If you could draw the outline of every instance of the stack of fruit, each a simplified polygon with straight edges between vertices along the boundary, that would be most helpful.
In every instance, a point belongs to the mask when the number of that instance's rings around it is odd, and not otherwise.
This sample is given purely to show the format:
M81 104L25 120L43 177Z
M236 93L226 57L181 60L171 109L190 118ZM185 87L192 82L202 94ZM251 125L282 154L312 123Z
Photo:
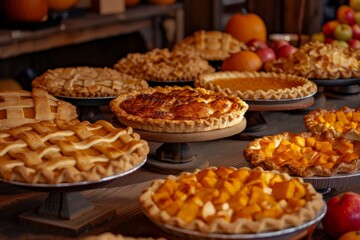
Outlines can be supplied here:
M360 47L360 0L350 0L348 5L343 5L338 8L336 12L336 19L325 22L322 27L322 31L315 33L311 35L311 41L316 41L328 43L338 44L351 47L356 49Z

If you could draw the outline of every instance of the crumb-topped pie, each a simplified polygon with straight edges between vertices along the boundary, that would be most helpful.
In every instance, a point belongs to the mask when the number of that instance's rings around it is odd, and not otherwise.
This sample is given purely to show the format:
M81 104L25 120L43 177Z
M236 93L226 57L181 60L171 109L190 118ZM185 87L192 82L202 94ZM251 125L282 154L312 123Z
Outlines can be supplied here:
M236 97L232 97L201 88L194 88L187 86L182 87L176 86L168 87L161 87L149 88L142 91L133 91L118 97L110 102L111 109L119 119L120 123L138 129L154 132L198 132L207 131L224 128L236 125L242 121L244 114L248 109L248 105L243 101Z
M9 91L4 91L0 92L0 130L8 129L10 128L19 126L23 124L36 122L46 120L61 119L67 121L75 119L78 117L75 106L67 102L60 100L43 90L34 87L31 92L23 90Z
M356 139L360 140L360 108L356 109L345 106L340 107L342 108L336 109L327 109L319 108L310 112L304 116L304 123L308 131L313 132L319 134L326 131L330 131L334 136L342 136L354 138L355 136L359 137Z
M69 122L57 120L53 121L44 121L25 125L0 132L0 177L5 180L10 181L30 183L42 183L49 184L70 183L86 181L97 181L104 177L112 176L131 169L139 165L144 162L149 150L148 143L140 138L138 134L132 132L132 128L116 128L109 122L102 120L92 123L85 121L80 122L78 119Z
M308 78L323 79L333 79L352 78L360 76L360 61L350 54L348 50L342 46L317 42L311 42L303 45L294 53L285 58L280 58L267 62L264 67L266 71L270 72L287 73Z
M260 72L247 72L226 71L222 72L201 75L195 82L195 86L202 87L218 92L222 92L226 94L236 96L244 100L272 100L295 99L307 97L316 93L317 89L316 84L306 78L288 74L284 74Z
M166 240L163 238L156 238L156 239L151 237L145 238L140 237L138 238L125 236L121 234L115 234L108 232L103 233L98 235L91 235L81 239L84 240Z
M215 72L215 69L205 60L196 55L178 51L171 51L168 49L154 49L145 53L129 53L126 57L119 60L114 66L114 68L121 72L132 76L138 78L144 79L148 81L162 82L173 81L192 81L202 74Z
M360 166L360 141L353 141L343 137L334 137L331 133L327 132L320 134L314 134L310 132L295 133L287 132L270 136L266 136L256 139L248 144L244 151L244 157L253 166L260 166L265 169L276 170L303 177L318 176L332 176L338 173L349 173L359 170Z
M246 45L235 38L231 35L227 33L219 31L208 31L202 30L193 33L193 35L187 37L182 40L175 45L173 50L178 51L182 51L186 52L193 53L208 61L217 60L223 60L228 57L232 54L243 50L248 49Z
M56 96L77 97L107 97L116 96L126 91L137 89L142 89L148 87L146 80L137 79L128 75L121 73L114 69L106 68L97 68L82 66L84 67L73 67L50 69L32 81L32 86L43 89Z
M164 179L154 180L150 187L146 188L140 197L140 204L143 211L151 220L161 224L171 225L183 229L188 229L208 233L222 233L231 234L268 232L297 226L307 221L313 220L320 211L324 203L321 194L317 193L311 184L303 182L302 178L292 178L288 174L275 171L265 171L259 167L254 169L226 167L209 167L192 173L184 172L177 176L170 175Z

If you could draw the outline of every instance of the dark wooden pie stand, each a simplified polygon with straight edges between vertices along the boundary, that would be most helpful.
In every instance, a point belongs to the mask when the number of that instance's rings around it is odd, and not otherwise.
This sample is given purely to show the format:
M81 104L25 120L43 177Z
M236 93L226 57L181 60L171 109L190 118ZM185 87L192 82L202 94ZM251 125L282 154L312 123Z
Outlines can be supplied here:
M341 99L350 100L360 94L360 78L350 78L348 79L310 79L314 82L319 86L324 88L323 89L322 94L323 94L327 97Z

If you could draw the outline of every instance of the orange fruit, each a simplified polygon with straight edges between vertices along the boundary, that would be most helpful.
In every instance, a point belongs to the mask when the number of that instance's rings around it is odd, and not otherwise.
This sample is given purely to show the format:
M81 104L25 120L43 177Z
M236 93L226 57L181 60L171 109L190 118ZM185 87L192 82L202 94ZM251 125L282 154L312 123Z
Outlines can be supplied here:
M251 51L241 51L237 53L236 53L225 59L224 60L222 66L222 70L225 71L258 71L262 68L263 64L261 58L255 53Z

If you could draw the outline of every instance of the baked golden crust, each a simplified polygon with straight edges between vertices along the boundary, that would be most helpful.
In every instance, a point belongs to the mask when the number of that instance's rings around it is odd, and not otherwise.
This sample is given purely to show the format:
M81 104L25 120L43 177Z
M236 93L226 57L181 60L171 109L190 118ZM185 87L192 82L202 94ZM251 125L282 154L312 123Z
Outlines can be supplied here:
M288 74L284 74L260 72L231 72L225 71L223 72L219 72L201 75L195 82L195 86L199 87L203 87L217 92L221 92L229 95L236 96L244 100L273 100L294 99L307 97L315 94L317 90L316 84L306 78Z
M163 238L150 238L152 237L146 238L139 238L124 236L120 234L115 234L108 232L106 232L98 235L94 235L88 236L84 238L81 239L84 240L166 240Z
M254 166L259 166L265 169L272 170L277 170L281 172L285 172L291 175L295 175L303 177L318 176L332 176L338 173L350 173L359 170L360 166L360 141L352 141L342 137L336 138L329 132L325 132L320 135L309 132L297 133L285 132L271 136L266 136L256 139L248 144L244 151L244 158Z
M143 54L139 53L129 53L126 57L119 60L114 66L114 68L121 72L132 76L138 78L144 79L148 81L163 82L175 81L179 82L184 81L192 81L202 74L215 72L215 69L205 60L193 54L177 51L169 51L169 49L154 49Z
M202 30L193 33L193 35L187 37L182 40L175 45L174 48L175 51L180 51L192 53L197 55L206 60L223 60L228 57L232 54L243 50L248 49L246 45L235 38L230 34L218 31L208 31Z
M311 79L313 78L318 79L336 79L360 77L360 61L350 54L347 48L332 44L328 44L317 42L311 42L301 46L294 54L292 54L285 58L279 58L275 60L267 62L264 67L266 71L270 72L285 73L301 76Z
M75 106L67 102L60 100L41 89L33 88L31 92L23 90L9 91L4 91L0 92L0 130L3 130L29 123L33 123L45 120L61 119L67 121L75 119L78 117Z
M137 89L142 89L148 87L146 80L137 79L128 75L119 72L114 69L106 68L95 68L83 66L84 67L75 67L59 68L48 70L44 73L32 81L32 86L43 89L56 96L77 97L103 97L116 96L126 91Z
M70 122L57 120L53 121L44 121L25 125L0 132L0 177L5 180L10 181L30 183L42 183L49 184L70 183L86 181L97 181L104 177L111 176L131 169L145 161L149 148L147 142L140 139L139 135L132 132L132 128L116 128L106 121L100 120L94 123L90 123L86 121L81 122L77 119Z
M161 87L149 88L143 91L133 91L118 97L110 102L110 107L122 124L138 129L156 132L196 132L207 131L229 127L240 123L243 119L244 113L248 110L248 105L238 98L225 95L201 88L192 88L188 86L182 87L175 86L171 87Z
M161 224L168 224L176 227L209 233L224 233L228 234L255 233L274 231L294 227L311 220L318 214L324 203L321 196L310 184L306 183L300 178L291 178L288 174L275 171L265 171L259 167L254 169L225 167L211 167L203 170L197 170L193 173L184 172L177 176L169 176L165 179L154 180L150 186L144 190L140 197L140 204L143 211L150 219ZM295 191L288 191L289 186L294 187Z

